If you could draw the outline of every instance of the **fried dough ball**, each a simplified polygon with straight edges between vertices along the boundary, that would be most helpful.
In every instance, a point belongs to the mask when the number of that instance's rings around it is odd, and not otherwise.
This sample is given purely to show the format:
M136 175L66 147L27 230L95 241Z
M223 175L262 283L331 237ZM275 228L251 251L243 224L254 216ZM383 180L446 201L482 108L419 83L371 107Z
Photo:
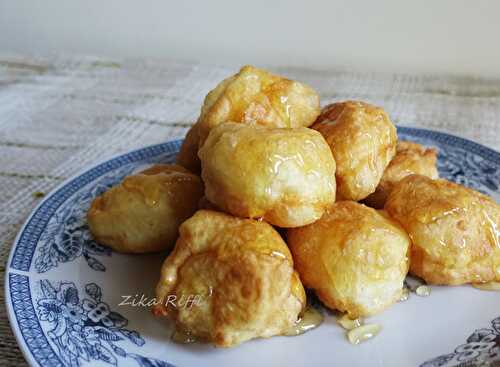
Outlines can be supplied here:
M421 175L411 175L397 183L388 197L385 208L389 214L403 225L412 240L410 272L433 284L456 285L473 282L500 281L500 206L492 199L475 191L442 179L433 180Z
M164 262L156 292L158 303L154 310L154 314L167 316L175 321L177 330L187 334L201 341L211 342L217 346L230 347L254 338L269 337L282 334L296 322L305 305L306 296L298 275L294 270L292 257L286 244L272 226L264 222L238 218L222 213L209 210L199 210L195 215L183 223L180 228L180 236L172 253ZM190 297L200 300L186 308L180 300Z
M282 227L295 227L311 223L320 218L326 207L335 201L335 162L328 146L321 134L311 129L305 128L287 129L266 127L236 123L224 123L213 129L199 154L202 164L202 177L205 183L205 194L208 200L223 210L239 217L252 218L261 218L270 223Z
M203 195L203 185L200 178L178 165L158 164L141 172L125 178L120 184L108 190L93 201L87 215L89 228L95 239L101 244L106 245L119 252L132 253L145 253L165 250L173 247L178 234L178 226L196 211L198 202Z
M385 169L395 155L397 139L396 129L383 109L363 102L348 101L325 106L312 128L319 131L325 138L330 146L337 164L336 178L337 182L337 200L349 200L358 201L363 199L376 190Z
M244 66L238 73L224 80L206 96L198 121L199 125L200 148L212 128L226 121L231 121L275 127L286 127L291 128L311 125L320 113L319 96L314 90L304 84L281 77L251 66Z
M396 155L389 164L385 171L379 184L375 192L367 197L364 201L366 205L376 208L383 208L387 198L394 185L403 178L412 174L420 174L435 179L439 177L436 165L437 159L437 150L430 148L426 148L419 144L406 141L398 141L397 146Z
M183 141L178 154L176 158L176 162L190 171L197 174L201 173L200 161L197 154L198 150L198 144L199 140L198 131L198 125L194 124L188 131Z
M345 312L353 319L378 313L397 301L401 297L404 279L408 271L408 254L410 241L404 230L384 213L352 201L340 201L331 206L320 220L307 226L288 230L288 243L304 286L312 288L327 307Z

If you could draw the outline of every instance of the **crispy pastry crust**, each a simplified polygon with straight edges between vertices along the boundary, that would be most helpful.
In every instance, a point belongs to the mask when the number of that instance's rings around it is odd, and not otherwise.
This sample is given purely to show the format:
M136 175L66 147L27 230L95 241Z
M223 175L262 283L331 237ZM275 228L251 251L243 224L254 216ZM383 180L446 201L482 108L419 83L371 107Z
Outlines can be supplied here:
M269 223L282 227L294 227L309 224L320 218L327 206L335 202L335 162L328 146L321 134L311 129L305 128L285 129L277 128L273 129L236 123L225 123L212 130L206 142L199 153L202 163L202 177L206 187L205 194L208 200L223 210L239 217L254 218L262 218Z
M500 206L492 199L475 191L442 179L433 180L421 175L411 175L398 182L388 197L385 208L389 214L403 225L412 240L410 271L430 283L448 285L456 285L473 282L500 281Z
M385 213L351 201L340 201L331 206L321 219L314 223L304 227L289 229L287 235L288 243L293 255L296 266L304 285L314 289L319 297L328 307L345 312L352 318L367 316L380 312L394 303L400 298L405 277L408 271L408 255L410 240L400 225L388 217Z
M325 138L331 149L337 164L336 176L337 184L337 200L349 200L358 201L363 199L376 190L385 169L395 155L397 139L396 129L383 109L363 102L348 101L325 106L312 128L319 131Z
M203 185L200 178L178 165L159 164L137 174L127 177L118 185L108 190L93 201L87 215L90 230L96 240L118 252L135 253L155 252L172 248L178 235L178 226L196 211L199 201L203 194Z
M395 156L389 164L384 173L376 191L365 199L364 203L370 206L378 209L383 208L388 196L395 184L405 177L412 174L420 174L435 179L439 177L436 165L437 161L437 151L432 148L426 148L419 144L406 141L399 141L397 145L397 151Z
M253 220L236 218L226 214L209 210L200 210L180 226L180 236L172 253L164 262L157 288L157 300L161 301L154 309L155 314L168 316L176 322L176 328L190 334L198 339L214 343L216 346L229 347L254 338L280 335L296 321L305 304L305 293L299 278L293 267L293 261L287 246L278 233L267 223ZM190 295L200 295L202 302L189 308L167 302L169 300L186 298Z

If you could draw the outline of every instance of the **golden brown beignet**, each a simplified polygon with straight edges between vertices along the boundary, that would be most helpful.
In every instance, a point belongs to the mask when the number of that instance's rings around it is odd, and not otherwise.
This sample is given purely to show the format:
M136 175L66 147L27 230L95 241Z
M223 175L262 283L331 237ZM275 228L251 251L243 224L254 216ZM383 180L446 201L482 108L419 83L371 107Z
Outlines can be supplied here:
M412 174L420 174L435 179L439 177L436 165L437 159L437 150L430 148L426 148L419 144L406 141L398 141L397 146L396 155L391 161L385 171L375 192L367 197L363 202L367 205L378 209L383 207L388 196L395 184L403 178Z
M270 127L286 127L291 128L311 125L320 113L319 96L314 90L304 84L281 77L251 66L244 66L237 74L224 80L206 96L198 121L200 139L200 148L212 128L226 121L230 121L262 125Z
M430 283L436 284L455 285L472 282L500 281L500 206L492 199L475 191L442 179L435 180L419 175L411 175L397 183L388 197L385 208L389 214L403 225L412 240L410 271Z
M351 200L358 201L363 199L376 190L385 169L395 155L397 139L396 129L383 109L363 102L348 101L325 106L312 128L319 131L326 139L332 150L337 166L336 176L337 184L337 200Z
M198 125L194 124L188 131L183 141L178 154L176 158L176 163L184 167L195 174L199 174L201 171L200 161L197 154L198 150L199 135L198 134Z
M353 319L378 313L397 301L401 296L404 280L408 270L408 255L410 240L401 226L386 215L362 204L350 201L339 201L329 208L320 220L305 227L289 229L287 235L288 243L304 286L314 289L326 306L345 312Z
M216 346L227 347L236 345L250 339L261 337L269 337L282 334L295 323L306 302L305 293L298 275L293 268L293 260L286 244L272 226L264 222L238 218L223 213L207 210L199 210L195 215L183 223L180 228L180 236L172 253L164 262L156 292L158 304L154 310L155 314L169 316L176 324L176 328L202 341L213 342ZM186 298L196 296L202 301L193 303L191 307L185 307L178 301Z
M122 183L108 190L93 201L87 215L90 230L97 241L119 252L134 253L144 253L165 250L173 247L178 234L178 226L196 211L198 202L203 195L203 185L200 178L179 165L158 164L148 169L125 178Z
M335 162L328 146L322 135L311 129L305 128L287 129L266 127L236 123L224 123L213 129L199 154L202 164L202 177L205 184L205 194L208 200L223 210L237 216L247 218L262 218L269 223L282 227L295 227L311 223L320 218L326 207L335 201Z

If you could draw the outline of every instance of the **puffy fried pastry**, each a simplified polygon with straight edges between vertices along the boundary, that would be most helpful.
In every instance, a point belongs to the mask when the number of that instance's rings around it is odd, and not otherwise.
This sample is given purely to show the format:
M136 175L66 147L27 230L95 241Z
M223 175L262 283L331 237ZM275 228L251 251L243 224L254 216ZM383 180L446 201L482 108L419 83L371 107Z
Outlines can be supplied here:
M430 148L426 148L419 144L406 141L398 141L397 146L396 155L389 164L385 171L375 192L367 197L364 201L367 205L376 208L383 208L387 198L394 185L403 178L412 174L420 174L434 179L438 178L438 173L436 165L437 159L437 150Z
M345 312L352 318L371 315L383 310L398 300L401 296L404 280L408 270L408 254L410 241L404 230L384 213L352 201L340 201L331 206L320 220L307 226L288 230L288 241L296 266L304 285L315 290L318 296L328 307Z
M239 217L252 218L262 218L269 223L282 227L295 227L311 223L320 218L326 207L335 201L335 162L328 146L321 134L309 128L284 129L234 123L224 123L213 129L204 145L199 152L202 165L202 177L205 183L205 194L208 200L223 210Z
M320 113L319 96L314 90L304 84L281 77L251 66L244 66L237 74L224 80L206 96L198 121L200 138L203 144L211 129L221 123L231 121L275 127L287 127L291 128L311 125Z
M392 217L400 222L409 234L412 241L410 271L430 283L436 284L455 285L472 282L500 281L500 206L487 196L454 183L442 179L434 180L421 175L410 175L395 185L387 200L385 208Z
M347 101L326 106L312 128L318 130L325 138L330 146L337 164L336 178L337 182L337 200L351 200L358 201L363 199L375 191L385 169L395 155L397 139L396 129L383 109L363 102Z
M181 146L178 154L176 159L176 163L186 168L190 171L194 173L199 174L201 170L200 161L197 154L198 150L198 144L199 140L198 131L198 125L194 124L188 131Z
M198 202L203 195L203 185L199 177L192 174L183 167L175 165L158 164L137 174L125 178L122 183L108 190L93 201L87 215L90 230L97 241L119 252L136 253L144 253L165 250L173 247L178 234L178 226L196 211Z
M298 275L294 270L292 257L286 244L270 224L249 219L242 219L218 212L207 210L199 210L195 215L183 223L180 228L180 236L172 253L164 262L156 292L158 304L154 310L155 314L167 316L175 321L177 329L199 340L213 343L217 346L228 347L236 345L250 339L261 337L269 337L282 334L295 323L305 304L305 293ZM201 300L186 307L180 300L190 298Z

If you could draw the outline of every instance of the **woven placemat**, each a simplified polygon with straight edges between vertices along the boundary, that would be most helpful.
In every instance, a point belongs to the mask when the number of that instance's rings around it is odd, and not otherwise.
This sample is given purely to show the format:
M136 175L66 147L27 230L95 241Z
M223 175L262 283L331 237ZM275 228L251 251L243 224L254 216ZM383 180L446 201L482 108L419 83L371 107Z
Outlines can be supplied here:
M115 154L182 136L197 117L204 95L222 79L235 72L238 68L162 61L106 60L92 57L80 58L57 57L45 58L5 56L0 58L0 269L3 280L8 255L13 241L21 225L39 200L34 193L47 192L85 167ZM396 124L421 127L453 133L500 150L500 80L492 80L434 75L420 76L309 70L293 68L272 68L277 72L307 83L320 92L323 104L336 100L358 99L384 106ZM0 365L26 365L7 321L2 281L0 293Z

